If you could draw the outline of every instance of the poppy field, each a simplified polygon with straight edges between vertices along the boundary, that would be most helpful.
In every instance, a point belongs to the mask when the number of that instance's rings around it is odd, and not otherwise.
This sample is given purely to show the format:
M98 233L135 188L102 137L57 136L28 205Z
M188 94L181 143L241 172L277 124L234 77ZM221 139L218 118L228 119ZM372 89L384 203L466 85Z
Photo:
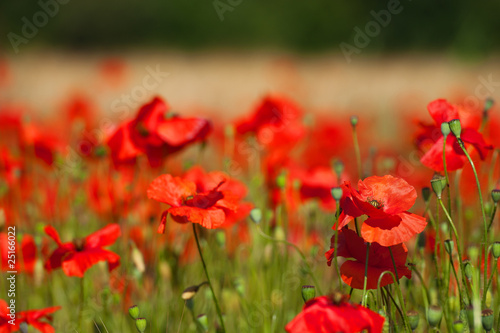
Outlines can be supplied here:
M0 332L265 332L500 332L500 226L497 210L500 194L499 168L500 112L492 98L470 103L470 99L445 96L383 114L318 113L303 106L301 100L285 93L270 93L241 108L244 115L225 120L205 111L179 109L165 96L156 96L134 108L132 114L105 122L90 96L73 95L59 112L41 117L38 112L7 103L0 105L0 243L1 259ZM388 141L374 123L378 118L395 126ZM390 120L392 114L403 116Z

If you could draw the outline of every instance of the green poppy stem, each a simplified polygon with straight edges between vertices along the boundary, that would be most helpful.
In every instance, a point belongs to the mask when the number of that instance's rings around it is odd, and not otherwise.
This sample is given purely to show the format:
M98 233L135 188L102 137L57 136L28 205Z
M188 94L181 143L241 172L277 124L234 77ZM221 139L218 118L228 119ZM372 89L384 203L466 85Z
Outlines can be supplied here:
M338 200L336 202L336 211L337 209L336 219L334 241L334 249L335 247L334 256L334 261L335 267L338 277L339 283L339 287L342 293L343 291L343 287L340 270L337 260L338 236L339 231L338 228L340 221L339 222L340 210L340 204Z
M367 279L369 259L369 252L371 243L367 243L367 248L366 252L365 265L364 282L362 298L362 306L364 306L366 305L366 301L365 296L366 298Z
M479 180L475 166L469 154L465 148L464 144L461 138L457 138L460 147L466 156L472 168L475 178L479 196L482 215L483 219L484 229L484 256L485 254L484 263L484 282L483 287L486 287L487 281L488 259L487 261L488 237L487 233L488 231L488 226L481 189Z
M354 147L357 165L358 171L359 179L362 179L363 177L362 171L361 156L359 144L357 135L356 126L352 126L352 131Z
M213 300L215 304L217 313L222 327L222 332L226 331L223 319L221 310L212 285L208 272L202 253L198 238L197 232L196 229L196 225L192 222L193 232L200 258L202 262L203 268L212 294Z

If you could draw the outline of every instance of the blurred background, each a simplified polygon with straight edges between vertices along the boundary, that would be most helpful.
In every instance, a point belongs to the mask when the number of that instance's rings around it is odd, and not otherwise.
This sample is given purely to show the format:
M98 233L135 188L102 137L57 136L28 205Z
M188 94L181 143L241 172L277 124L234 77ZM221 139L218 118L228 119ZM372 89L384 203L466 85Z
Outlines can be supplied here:
M161 94L177 110L201 109L230 118L248 112L261 96L269 92L285 93L306 108L320 112L382 112L402 104L411 104L425 113L425 106L430 100L440 97L452 99L471 95L483 100L485 95L497 96L500 79L500 40L497 35L500 30L500 3L492 1L478 3L462 0L451 1L407 0L342 2L328 1L300 1L222 0L204 1L98 0L79 1L63 0L41 0L28 2L2 1L0 7L1 52L0 57L0 101L4 103L21 103L40 112L53 112L65 97L77 93L91 96L102 112L108 112L119 103L135 106L148 100L155 94ZM161 72L153 88L141 90L151 71ZM132 95L132 102L123 101L126 95Z

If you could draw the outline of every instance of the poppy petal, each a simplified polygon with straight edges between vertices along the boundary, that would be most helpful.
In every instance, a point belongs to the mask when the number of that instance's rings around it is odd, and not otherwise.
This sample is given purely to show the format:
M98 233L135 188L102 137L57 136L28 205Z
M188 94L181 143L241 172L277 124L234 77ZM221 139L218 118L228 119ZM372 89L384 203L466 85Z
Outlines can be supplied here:
M86 237L85 249L98 247L102 247L107 246L113 244L116 240L121 234L121 230L119 224L111 224L93 233Z
M169 213L174 217L179 217L185 219L190 222L199 224L206 228L210 229L214 229L220 227L225 221L225 214L222 209L214 208L204 209L196 207L182 206L180 207L176 207L169 209Z
M85 272L91 267L97 263L101 261L108 261L109 272L110 271L117 267L120 261L120 256L112 252L103 249L97 248L93 248L84 251L71 253L64 261L62 264L62 268L66 275L71 276L83 277Z
M442 136L421 158L420 160L422 164L436 171L443 171L443 143L444 139ZM456 152L453 146L453 141L457 142L455 138L450 134L447 138L445 149L446 157L447 170L451 171L459 169L463 167L466 159L465 155Z
M374 193L376 197L372 199L379 200L383 207L383 211L387 214L396 214L410 209L416 201L417 195L415 188L403 179L394 177L390 175L386 175L382 177L374 176L366 178L363 182L364 185L371 189L372 193Z
M148 198L150 198L170 205L174 207L179 206L182 204L184 198L196 194L196 186L193 182L182 179L178 177L173 177L169 174L158 176L152 183L151 183L147 191Z
M459 117L458 109L454 105L450 104L447 100L443 99L437 99L428 104L427 108L431 116L439 127L443 122L447 122L454 119L458 119Z
M481 159L484 160L489 150L493 149L493 145L488 145L481 134L474 130L469 128L466 128L462 130L461 137L463 141L472 144L479 154Z
M404 212L399 214L380 219L372 218L367 219L363 224L361 230L361 234L364 240L368 242L376 242L383 246L393 246L407 241L417 234L421 232L425 229L427 222L425 218L408 212Z
M59 235L56 229L51 226L46 226L44 229L45 233L51 238L60 246L62 243L60 239Z
M202 140L207 136L211 128L210 122L208 120L201 118L172 118L158 125L157 133L161 139L171 146L181 146L195 141Z

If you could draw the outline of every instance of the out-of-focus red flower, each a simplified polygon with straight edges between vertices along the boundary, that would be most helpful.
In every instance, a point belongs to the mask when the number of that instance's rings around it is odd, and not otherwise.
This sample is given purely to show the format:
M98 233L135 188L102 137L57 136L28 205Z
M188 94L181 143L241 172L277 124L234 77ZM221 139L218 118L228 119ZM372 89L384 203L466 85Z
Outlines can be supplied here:
M45 268L50 271L61 267L66 275L71 276L83 277L86 270L98 262L103 261L108 261L109 272L120 265L120 256L113 252L103 249L103 247L108 246L114 243L121 233L120 228L118 224L111 224L97 231L82 239L77 239L72 242L62 243L56 230L51 226L45 226L45 233L57 243L58 247L51 255L45 264Z
M342 188L344 193L340 203L343 211L339 219L339 230L357 217L367 215L368 219L364 221L361 230L361 235L366 242L376 242L383 246L393 246L407 241L415 235L423 231L427 223L425 218L406 211L412 207L416 200L417 194L413 186L409 185L405 180L387 175L382 177L372 176L358 182L358 190L353 189L350 182L344 182Z
M19 331L21 322L33 327L38 331L44 333L54 333L55 329L48 322L52 321L52 314L60 309L60 306L51 307L43 309L23 311L16 313L15 324L13 325L8 322L13 319L9 315L8 303L0 298L0 333L7 333Z
M339 232L338 239L338 249L337 256L347 258L352 258L356 260L346 260L340 268L342 280L351 287L357 289L363 289L364 285L364 280L366 259L367 245L362 238L357 235L355 231L345 228ZM384 271L390 271L395 273L389 248L380 245L376 243L371 243L369 251L367 282L367 289L377 289L378 280ZM404 276L411 279L411 271L405 266L407 257L407 247L403 244L399 244L390 247L392 251L396 265L398 274L400 279ZM325 254L329 267L334 259L335 248L334 243L335 236L332 236L331 243L331 249ZM390 275L386 274L382 279L381 283L381 287L395 282Z
M297 315L285 328L288 333L334 333L338 332L355 333L366 330L371 333L381 333L385 318L367 308L341 300L337 301L327 296L321 296L308 301L304 306L302 312Z
M434 120L434 125L429 125L421 124L422 131L417 137L417 144L420 149L428 149L421 159L422 164L436 171L443 171L443 148L444 138L441 132L441 123L455 119L460 119L462 128L461 137L462 141L467 144L471 144L476 150L482 160L486 157L488 150L494 148L485 142L482 135L477 131L479 127L481 119L481 111L477 110L471 110L453 105L443 99L438 99L428 104L428 110L431 116ZM450 171L459 169L463 167L466 161L466 157L459 145L455 136L451 133L447 136L445 148L446 162L447 169Z
M36 260L37 248L33 238L31 235L24 234L20 246L18 242L14 240L15 246L15 253L21 253L21 257L17 256L15 260L15 267L16 268L12 269L9 264L9 246L12 246L9 244L8 233L0 233L0 240L1 266L2 271L11 271L24 272L28 274L33 274L34 267Z
M167 115L168 105L159 98L155 98L149 103L142 106L137 115L133 120L125 122L115 131L107 141L107 143L111 150L111 155L115 164L118 165L134 163L136 157L142 154L147 155L150 165L155 167L160 165L164 157L180 150L192 143L201 141L205 139L211 130L211 125L208 120L201 118L182 118L176 115Z
M166 220L169 213L176 222L181 223L185 223L190 222L199 224L206 228L213 229L221 227L225 224L226 220L228 214L237 212L239 207L241 196L244 189L243 184L225 177L220 173L200 174L199 170L196 169L183 177L174 177L168 174L159 176L150 185L147 192L149 198L171 205L171 207L163 212L158 232L164 233Z
M305 129L302 123L302 110L293 102L283 97L270 95L263 98L263 99L251 115L236 122L236 130L238 134L242 135L250 132L255 134L259 143L266 147L274 149L288 149L292 147L305 136Z
M47 164L47 165L52 166L54 162L56 153L62 151L64 147L62 140L53 133L50 133L45 129L42 130L40 126L31 123L23 126L23 146L26 147L32 148L35 156Z
M0 179L5 179L10 188L17 183L18 179L21 177L21 173L23 166L22 160L14 158L11 154L8 148L4 147L0 147Z

